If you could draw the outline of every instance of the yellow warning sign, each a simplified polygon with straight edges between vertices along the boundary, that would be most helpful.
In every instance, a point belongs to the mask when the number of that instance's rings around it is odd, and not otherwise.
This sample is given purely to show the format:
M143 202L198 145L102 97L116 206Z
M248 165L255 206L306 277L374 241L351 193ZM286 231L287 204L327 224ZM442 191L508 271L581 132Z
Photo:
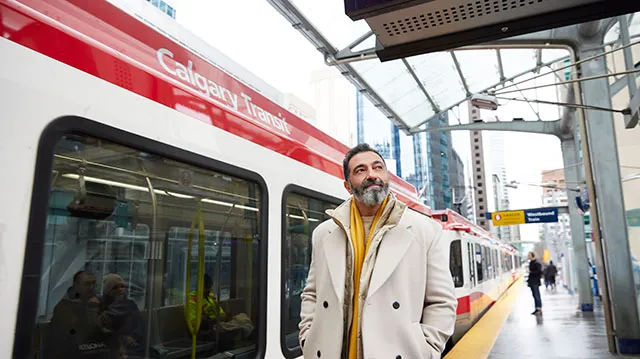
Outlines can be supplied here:
M507 211L495 212L491 214L493 226L503 226L525 224L525 213L522 209L521 211Z

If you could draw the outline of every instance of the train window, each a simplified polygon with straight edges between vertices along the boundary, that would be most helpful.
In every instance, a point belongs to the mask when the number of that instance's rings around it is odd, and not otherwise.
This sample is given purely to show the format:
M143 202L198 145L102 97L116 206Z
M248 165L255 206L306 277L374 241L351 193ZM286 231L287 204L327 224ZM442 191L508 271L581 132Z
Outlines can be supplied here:
M258 327L263 325L260 294L265 253L263 247L264 198L258 176L247 172L247 179L195 166L88 136L66 134L55 145L49 195L37 312L37 358L49 353L51 358L101 358L105 357L170 358L207 358L229 351L236 353L258 353ZM244 171L227 166L228 171L242 175Z
M489 249L492 262L492 275L493 277L497 277L498 273L498 269L499 263L496 259L496 253L494 249Z
M475 274L476 270L475 263L474 248L473 250L474 246L473 243L467 243L468 261L469 266L470 282L470 287L474 287Z
M483 270L484 265L484 261L483 257L482 248L479 244L475 244L475 251L476 265L477 271L476 269L478 283L480 283L484 281L486 277L485 272L484 268Z
M284 206L282 256L282 269L283 289L281 314L282 318L281 339L288 352L283 353L288 357L296 357L301 355L298 338L299 330L301 299L300 295L305 286L310 263L312 250L311 235L317 226L330 218L324 210L336 208L341 202L339 200L301 188L290 186L285 192L283 202Z
M453 280L456 287L462 287L464 283L463 274L462 252L461 241L459 240L453 240L450 245L450 269Z
M483 276L485 280L487 280L491 279L491 260L488 254L488 250L485 246L481 246L482 258Z

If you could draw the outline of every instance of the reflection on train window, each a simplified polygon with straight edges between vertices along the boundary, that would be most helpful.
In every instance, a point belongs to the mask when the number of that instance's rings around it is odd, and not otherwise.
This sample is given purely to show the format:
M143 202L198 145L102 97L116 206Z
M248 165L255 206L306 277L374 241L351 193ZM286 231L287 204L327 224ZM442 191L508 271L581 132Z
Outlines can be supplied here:
M482 257L482 261L483 275L484 280L488 280L491 279L490 274L490 259L487 253L487 249L485 246L481 246Z
M450 269L453 280L456 287L462 287L464 283L463 276L462 250L462 249L460 240L453 240L450 245Z
M282 340L290 351L300 346L298 340L301 300L300 295L305 285L310 264L312 247L311 242L311 235L317 226L331 217L326 215L325 210L335 208L337 204L294 193L289 193L286 198L285 225L283 232L284 237L282 263L284 290L284 295L282 299Z
M477 271L477 282L480 283L484 281L485 279L483 267L484 265L483 261L483 257L481 248L482 248L479 244L475 244L475 254Z
M50 191L37 320L37 358L190 358L194 351L196 358L208 358L221 352L256 353L257 344L259 272L261 232L260 189L257 183L150 154L94 138L75 135L63 137L56 145Z
M474 262L475 262L474 249L474 244L472 243L467 243L467 248L468 256L470 280L470 287L473 287L475 284L475 278L476 268Z

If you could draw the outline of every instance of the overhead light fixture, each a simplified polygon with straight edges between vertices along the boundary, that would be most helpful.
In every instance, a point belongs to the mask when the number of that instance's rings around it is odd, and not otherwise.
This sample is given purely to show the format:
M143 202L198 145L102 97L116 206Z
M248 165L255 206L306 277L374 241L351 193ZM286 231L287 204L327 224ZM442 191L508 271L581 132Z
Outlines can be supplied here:
M471 104L476 107L487 110L496 110L498 107L498 101L496 97L491 95L483 94L474 94L471 98Z
M147 187L139 186L116 181L87 176L83 176L85 181L117 187L148 193L149 191ZM195 198L194 196L158 189L154 189L155 194L174 197L184 199L191 199ZM204 198L202 202L219 205L227 207L233 207L234 204L227 202L220 201ZM77 174L69 173L67 174L63 174L62 177L77 180L81 177ZM259 210L254 207L250 207L236 204L235 207L238 208L257 212Z
M148 188L140 186L109 180L98 178L87 176L83 176L85 181L90 182L124 188L144 192L148 192ZM77 180L81 177L77 174L63 174L62 177ZM158 194L164 194L163 192Z
M304 220L305 218L302 216L290 214L286 215L291 218ZM308 218L308 221L313 222L319 222L319 220L314 218Z

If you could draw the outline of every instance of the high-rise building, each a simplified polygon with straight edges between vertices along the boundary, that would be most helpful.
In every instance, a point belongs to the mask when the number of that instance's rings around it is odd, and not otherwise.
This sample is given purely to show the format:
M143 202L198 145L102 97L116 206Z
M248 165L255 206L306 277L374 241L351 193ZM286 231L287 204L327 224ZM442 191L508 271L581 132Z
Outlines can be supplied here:
M471 143L472 172L474 196L475 200L475 214L476 218L475 223L489 231L491 230L489 222L485 217L485 214L488 210L488 199L486 187L485 165L484 156L484 143L481 131L473 130L471 133L470 139ZM480 110L469 103L469 122L472 123L480 120Z
M541 175L542 184L549 187L543 188L542 201L544 207L567 206L568 199L564 176L564 168L551 170L543 171ZM541 240L546 241L548 245L552 247L560 245L570 240L571 236L570 228L569 215L565 214L559 214L557 223L547 223L543 224L540 233Z
M316 111L314 107L307 103L303 100L291 93L286 93L283 97L283 102L282 106L290 112L300 118L304 120L317 127Z
M489 211L502 211L511 209L507 184L508 180L505 161L505 133L496 131L488 131L484 133L484 140L485 150L488 155L486 159L486 169L491 176L491 190L492 200L487 206ZM502 226L492 228L492 232L502 240L507 241L513 241L514 239L512 234L514 226ZM495 117L494 121L499 120Z
M457 152L453 150L449 159L450 165L449 167L450 171L449 175L452 195L452 209L466 218L468 215L468 209L467 204L469 201L466 188L465 168L462 160Z
M449 133L441 131L426 132L426 148L429 173L428 174L428 192L430 199L429 204L434 209L441 209L452 208L452 200L449 159L452 152L452 145ZM439 127L448 125L448 116L442 115L437 118L432 120L427 123L427 128Z
M167 2L163 0L145 0L150 3L161 11L169 16L174 19L176 18L176 9L171 5Z
M344 144L351 147L358 141L356 127L356 114L357 108L356 101L356 93L353 86L342 76L338 70L332 67L329 67L313 72L311 76L311 83L314 99L314 106L316 113L316 127L333 137Z

